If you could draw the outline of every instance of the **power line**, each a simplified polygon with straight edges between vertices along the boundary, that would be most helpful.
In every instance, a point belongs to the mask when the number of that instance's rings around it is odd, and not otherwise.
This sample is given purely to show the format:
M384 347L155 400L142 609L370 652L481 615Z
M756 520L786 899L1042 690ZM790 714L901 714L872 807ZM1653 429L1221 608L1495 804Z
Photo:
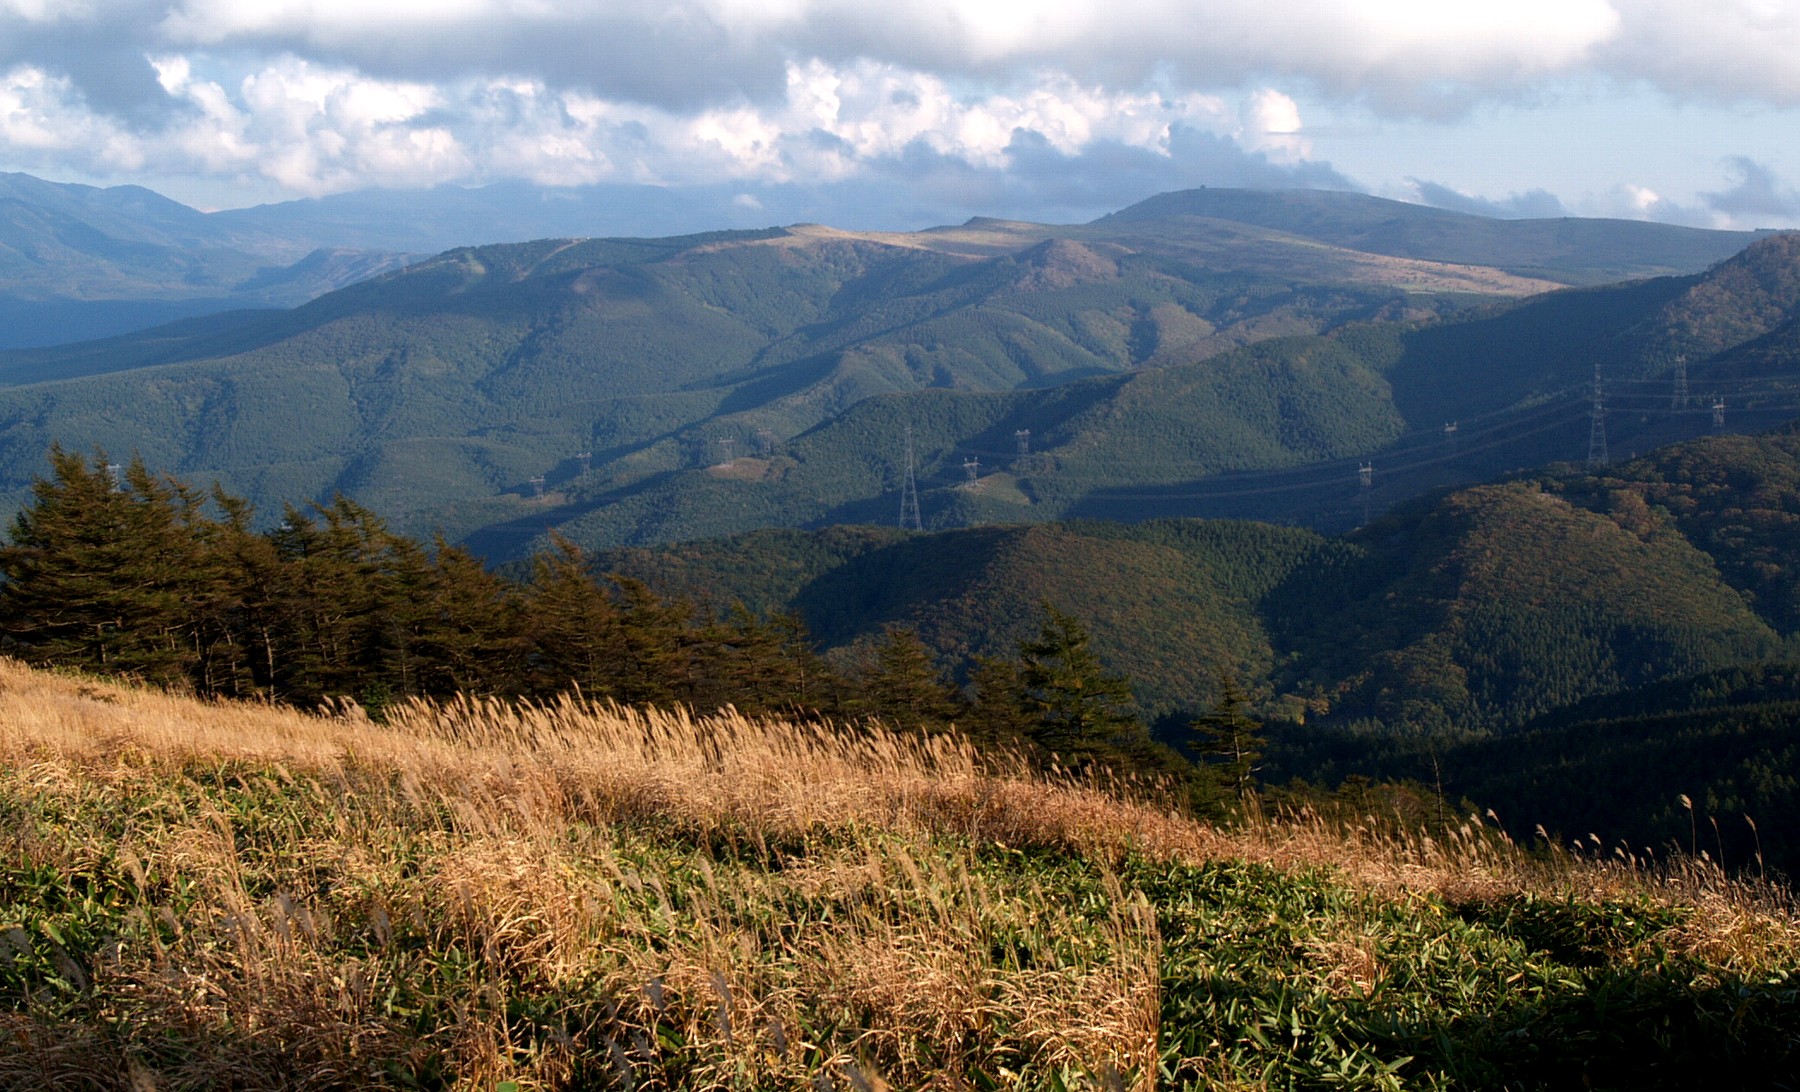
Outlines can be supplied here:
M1600 362L1596 361L1594 369L1590 431L1587 459L1587 470L1592 471L1605 467L1609 461L1605 428L1605 412Z
M899 523L900 529L923 530L915 472L914 450L912 429L910 425L905 429L905 467Z
M977 490L980 486L980 462L979 458L964 459L963 466L967 479L964 487L970 490Z

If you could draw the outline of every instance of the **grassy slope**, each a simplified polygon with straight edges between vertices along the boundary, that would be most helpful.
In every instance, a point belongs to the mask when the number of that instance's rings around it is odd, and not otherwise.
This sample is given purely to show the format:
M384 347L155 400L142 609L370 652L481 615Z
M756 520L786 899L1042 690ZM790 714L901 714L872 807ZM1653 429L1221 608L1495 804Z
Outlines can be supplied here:
M1655 224L1589 219L1503 220L1355 194L1299 190L1276 193L1210 187L1160 194L1095 222L1118 230L1140 222L1166 233L1182 221L1226 220L1258 225L1370 253L1478 264L1580 285L1692 270L1728 257L1755 238L1750 232L1727 233Z
M1052 785L984 766L956 742L561 707L519 714L481 705L409 710L389 726L248 707L208 705L0 666L0 804L8 818L0 897L7 957L0 965L0 1080L50 1087L206 1087L581 1088L646 1082L671 1087L1235 1087L1251 1084L1404 1087L1681 1087L1725 1073L1740 1084L1780 1087L1800 1051L1800 923L1780 904L1697 866L1658 876L1624 863L1530 856L1475 831L1427 841L1285 821L1214 830L1080 785Z

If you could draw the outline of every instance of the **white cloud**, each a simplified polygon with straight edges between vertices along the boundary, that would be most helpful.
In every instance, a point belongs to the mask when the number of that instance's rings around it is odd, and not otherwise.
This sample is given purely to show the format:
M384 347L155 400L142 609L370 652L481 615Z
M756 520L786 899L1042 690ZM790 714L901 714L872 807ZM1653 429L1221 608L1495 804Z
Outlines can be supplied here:
M1800 6L1786 0L1613 0L1621 12L1621 26L1598 56L1604 70L1623 77L1644 79L1671 92L1727 99L1745 98L1785 104L1800 102Z
M80 171L103 174L141 168L144 159L130 137L119 125L85 110L70 80L29 65L19 65L0 75L0 145L25 166L46 163L71 164Z
M1280 162L1298 162L1311 157L1311 144L1301 135L1302 125L1298 105L1292 98L1274 89L1264 88L1251 95L1245 106L1244 144L1250 149L1261 152Z
M1101 143L1168 156L1173 126L1226 134L1237 128L1236 110L1217 96L1112 91L1049 72L1020 94L961 95L939 76L866 60L840 67L815 60L789 66L785 99L764 106L746 102L689 113L615 101L525 78L465 80L446 85L372 78L351 69L283 55L229 82L209 55L159 54L149 59L162 92L183 106L161 130L130 132L89 108L69 81L33 68L15 68L5 97L3 138L15 149L71 149L77 142L110 149L110 160L122 164L151 162L163 171L264 178L298 193L317 194L369 184L416 185L513 177L562 186L607 180L670 183L739 179L764 183L841 181L919 149L987 171L1005 169L1018 132L1029 131L1059 155L1074 156ZM1273 91L1256 98L1257 150L1285 151L1299 122L1291 101Z
M807 183L860 178L885 165L930 157L947 188L958 164L972 171L1011 171L1036 152L1068 159L1122 149L1158 178L1182 132L1204 134L1281 171L1322 169L1316 147L1333 147L1332 124L1368 113L1452 120L1490 98L1532 104L1579 87L1652 86L1691 100L1800 104L1800 0L1282 0L613 0L0 0L0 160L9 166L117 175L143 162L170 176L251 179L308 194L371 184L411 185L517 177L562 185L601 181ZM1555 200L1533 189L1557 180L1520 178L1507 198L1442 197L1525 213ZM1624 191L1584 200L1636 215ZM1408 162L1377 185L1433 167Z
M816 59L840 68L865 60L957 80L1001 80L1052 69L1084 84L1140 89L1161 78L1177 93L1300 80L1401 112L1452 110L1487 95L1530 91L1544 81L1595 73L1622 80L1646 80L1674 93L1800 101L1800 5L1787 0L1355 0L915 0L877 5L864 0L271 0L0 0L0 22L76 24L156 37L136 43L143 51L168 52L223 46L268 56L291 51L384 78L402 77L436 83L510 76L542 79L550 85L689 110L696 94L716 105L740 95L761 102L780 92L787 66Z
M1661 205L1665 203L1663 198L1654 190L1646 186L1627 183L1621 187L1621 191L1629 207L1640 217L1648 217Z

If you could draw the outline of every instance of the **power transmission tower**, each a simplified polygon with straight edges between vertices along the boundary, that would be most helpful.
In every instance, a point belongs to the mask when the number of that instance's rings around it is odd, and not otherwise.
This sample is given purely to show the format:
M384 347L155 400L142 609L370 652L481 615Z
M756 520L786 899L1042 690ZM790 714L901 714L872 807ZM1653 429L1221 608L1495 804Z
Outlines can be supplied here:
M591 466L591 459L592 455L591 451L585 451L577 453L576 457L580 464L580 473L584 475L590 472Z
M964 460L963 467L967 476L966 488L972 490L979 489L979 468L980 464L978 457Z
M1373 474L1373 464L1366 462L1359 465L1359 476L1362 511L1362 524L1366 525L1370 521L1371 507L1371 497Z
M1672 396L1671 409L1676 412L1680 412L1688 408L1690 395L1688 384L1687 361L1685 354L1677 355Z
M774 434L768 429L758 429L755 435L758 453L763 457L767 457L773 454L775 443Z
M923 530L918 493L916 484L912 430L909 425L905 432L905 470L903 483L899 525L901 529Z
M545 477L541 475L529 479L530 484L534 487L534 498L541 499L544 494Z
M122 464L110 463L105 468L111 480L112 492L119 493L124 491L124 483L122 474L123 468Z
M1723 428L1725 421L1725 415L1726 403L1722 397L1716 397L1712 404L1712 417L1714 429Z
M723 437L717 441L723 450L722 461L717 465L724 466L728 465L733 461L732 454L732 450L735 442L734 438L728 437Z
M1450 452L1454 454L1457 447L1457 440L1459 427L1457 422L1453 421L1445 424L1443 428L1443 433L1446 439Z
M1591 415L1590 436L1586 467L1590 471L1605 467L1609 461L1604 421L1605 415L1600 364L1596 361Z

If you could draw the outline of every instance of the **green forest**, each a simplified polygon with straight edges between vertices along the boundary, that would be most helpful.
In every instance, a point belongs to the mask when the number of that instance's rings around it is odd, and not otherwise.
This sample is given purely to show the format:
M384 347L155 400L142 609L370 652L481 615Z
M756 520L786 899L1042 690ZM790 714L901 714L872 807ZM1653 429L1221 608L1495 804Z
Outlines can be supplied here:
M1793 868L1795 664L1799 613L1791 580L1800 429L1758 438L1723 436L1666 449L1598 474L1533 474L1420 499L1346 536L1244 521L1071 522L926 533L848 526L587 554L568 541L494 571L457 545L414 541L349 499L286 512L265 530L246 501L151 472L57 450L0 556L0 623L8 652L30 662L121 675L210 696L266 699L309 708L350 698L377 716L394 702L464 693L541 702L573 690L600 700L785 714L848 724L871 717L924 733L955 727L987 746L1176 781L1194 807L1218 811L1250 791L1322 806L1348 785L1416 816L1493 809L1521 836L1588 836L1697 851L1699 832L1732 865Z
M539 703L571 694L626 706L673 706L854 724L872 718L910 730L941 733L954 725L986 746L1036 755L1035 762L1172 776L1199 807L1223 806L1219 779L1151 740L1126 679L1104 667L1081 620L1046 603L1037 612L1038 629L1000 654L980 658L970 687L955 685L911 630L894 626L855 657L823 658L799 618L660 595L627 575L600 576L579 549L565 543L528 561L522 581L495 574L466 552L439 541L429 547L389 530L374 513L344 498L305 512L290 508L277 529L258 532L247 504L216 489L206 496L137 462L122 466L54 450L51 469L0 551L0 628L6 651L30 663L130 678L207 697L267 700L309 708L352 702L377 719L397 701L465 695Z

